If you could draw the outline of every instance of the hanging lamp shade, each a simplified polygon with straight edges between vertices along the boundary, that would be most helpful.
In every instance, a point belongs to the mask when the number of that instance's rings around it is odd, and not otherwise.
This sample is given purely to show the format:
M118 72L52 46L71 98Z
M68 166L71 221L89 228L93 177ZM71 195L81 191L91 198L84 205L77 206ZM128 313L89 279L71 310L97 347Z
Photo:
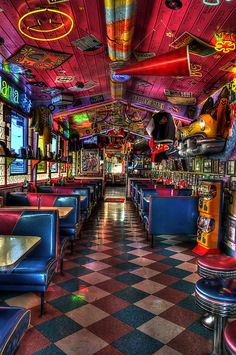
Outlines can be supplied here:
M143 61L128 65L119 69L115 70L115 74L141 75L164 76L190 76L190 62L188 46L186 47L182 47L178 49Z

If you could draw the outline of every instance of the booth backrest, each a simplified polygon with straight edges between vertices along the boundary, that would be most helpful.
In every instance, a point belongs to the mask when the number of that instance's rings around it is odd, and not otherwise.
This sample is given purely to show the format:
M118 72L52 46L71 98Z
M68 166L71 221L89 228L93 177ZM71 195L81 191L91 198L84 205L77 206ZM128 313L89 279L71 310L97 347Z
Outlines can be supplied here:
M27 206L25 211L18 211L1 208L0 211L0 234L5 235L24 235L37 236L41 237L41 241L37 247L32 251L30 255L37 257L56 257L56 247L59 241L58 236L58 211L47 211L39 210L33 211L27 210Z
M20 193L14 192L7 194L7 205L14 206L37 206L39 205L45 207L73 207L73 210L69 214L69 215L62 219L60 219L60 227L64 225L69 225L74 226L78 222L80 218L80 195L61 194L51 193L39 193L41 194L33 193Z
M144 211L148 211L149 207L149 203L145 201L144 197L154 196L158 197L158 193L153 187L152 189L148 188L145 188L141 190L141 195L140 208Z
M41 192L48 193L68 194L76 194L88 197L82 202L81 203L81 210L84 210L89 208L90 204L90 188L88 187L80 187L72 188L61 186L38 186L38 192L41 193Z
M195 235L197 231L198 205L198 197L161 197L151 197L149 211L149 234L189 234Z

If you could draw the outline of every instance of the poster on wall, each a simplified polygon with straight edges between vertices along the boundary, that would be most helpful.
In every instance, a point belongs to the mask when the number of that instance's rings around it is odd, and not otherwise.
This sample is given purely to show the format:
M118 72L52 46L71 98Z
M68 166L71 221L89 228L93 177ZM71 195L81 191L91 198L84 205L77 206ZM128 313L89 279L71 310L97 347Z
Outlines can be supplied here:
M81 173L99 173L99 166L100 162L99 151L98 149L88 150L90 149L82 149L81 152Z

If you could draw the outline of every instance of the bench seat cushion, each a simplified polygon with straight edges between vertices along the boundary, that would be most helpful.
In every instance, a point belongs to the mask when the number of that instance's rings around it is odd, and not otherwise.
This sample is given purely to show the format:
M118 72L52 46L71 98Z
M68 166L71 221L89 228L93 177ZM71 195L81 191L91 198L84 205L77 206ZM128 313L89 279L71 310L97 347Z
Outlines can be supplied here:
M14 354L18 347L20 341L22 337L28 328L30 321L30 311L22 308L14 307L0 307L0 354L5 355L10 354Z
M57 262L55 258L42 257L38 258L34 257L28 257L20 263L13 271L7 272L0 272L0 289L3 289L2 286L7 285L43 285L48 284L52 277L55 271Z

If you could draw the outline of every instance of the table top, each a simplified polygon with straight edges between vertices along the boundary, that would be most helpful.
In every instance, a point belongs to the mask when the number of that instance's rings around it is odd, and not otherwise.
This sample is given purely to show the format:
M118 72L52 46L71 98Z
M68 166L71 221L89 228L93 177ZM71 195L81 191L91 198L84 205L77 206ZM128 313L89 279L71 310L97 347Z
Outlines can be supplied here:
M0 270L8 270L14 268L26 255L40 243L41 237L35 236L26 236L4 235L0 235Z
M73 209L73 207L63 207L65 206L59 207L55 206L51 207L45 206L46 207L42 206L41 205L39 209L37 206L5 206L2 208L6 209L17 210L58 210L59 216L59 218L65 218Z

